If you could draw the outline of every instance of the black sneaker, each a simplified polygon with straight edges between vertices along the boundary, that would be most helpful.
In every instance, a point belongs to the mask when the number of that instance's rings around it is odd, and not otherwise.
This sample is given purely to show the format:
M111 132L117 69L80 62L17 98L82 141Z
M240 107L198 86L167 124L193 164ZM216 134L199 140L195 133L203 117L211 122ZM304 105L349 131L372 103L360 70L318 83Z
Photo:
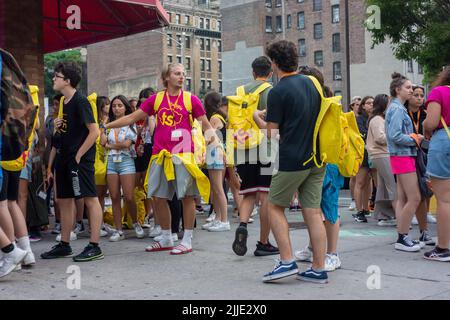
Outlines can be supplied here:
M85 247L82 253L74 257L73 256L73 261L78 262L85 262L103 259L105 257L104 256L99 246L95 246L91 244L89 244L89 245Z
M363 211L366 217L367 216L371 216L371 211L363 210Z
M69 257L73 256L73 254L72 249L70 245L64 245L60 243L56 244L58 245L53 246L51 250L47 252L41 254L41 258L44 259L52 259Z
M279 249L276 247L270 244L269 240L267 243L268 244L264 244L259 241L258 241L256 245L256 250L254 251L254 255L257 256L263 256L274 255L279 254Z
M436 246L433 250L425 253L424 256L425 259L430 260L446 262L450 261L450 250L448 249L442 249Z
M361 223L366 223L368 222L364 211L361 211L357 213L355 217L355 221Z
M420 237L419 240L420 241L425 243L425 245L435 246L436 244L434 240L429 235L425 230L424 232L422 232Z
M412 241L408 236L409 235L402 235L404 236L400 236L395 244L395 249L398 250L408 252L415 252L420 251L421 247L420 248L420 243Z
M240 256L244 256L246 254L247 250L246 242L247 242L248 233L247 228L243 226L239 226L236 230L235 237L235 239L232 246L234 253Z

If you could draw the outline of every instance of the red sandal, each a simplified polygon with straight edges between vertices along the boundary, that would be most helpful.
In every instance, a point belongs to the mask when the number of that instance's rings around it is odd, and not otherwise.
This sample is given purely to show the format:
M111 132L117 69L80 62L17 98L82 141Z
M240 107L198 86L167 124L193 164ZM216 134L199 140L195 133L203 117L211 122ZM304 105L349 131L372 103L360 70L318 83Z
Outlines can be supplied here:
M189 253L193 251L192 248L188 248L183 245L181 243L179 244L173 248L173 250L169 253L172 255L178 255L185 254Z
M175 247L171 246L167 247L162 247L161 243L159 242L154 242L149 246L145 248L145 251L147 252L151 252L166 251L171 250Z

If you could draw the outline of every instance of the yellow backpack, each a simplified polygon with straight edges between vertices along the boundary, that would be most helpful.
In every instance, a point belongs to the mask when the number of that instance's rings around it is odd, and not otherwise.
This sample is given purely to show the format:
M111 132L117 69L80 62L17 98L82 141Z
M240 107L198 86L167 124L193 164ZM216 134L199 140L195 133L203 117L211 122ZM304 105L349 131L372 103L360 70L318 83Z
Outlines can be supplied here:
M194 155L197 166L203 166L206 161L206 143L203 135L202 128L201 124L197 120L192 118L192 110L191 93L183 90L183 102L185 107L189 114L190 122L192 130L192 139L194 143ZM155 100L154 109L156 116L160 107L165 96L165 91L158 92Z
M35 131L36 126L39 116L39 107L40 107L38 94L39 92L39 88L33 85L29 85L29 88L33 103L36 107L36 112L33 124L33 128L31 133L28 139L28 146L26 150L22 153L20 157L14 160L5 161L1 161L1 167L9 171L21 171L26 165L33 142Z
M361 136L357 125L355 116L353 112L344 113L340 104L341 96L325 98L323 94L322 88L316 78L309 76L315 86L321 97L321 105L319 114L314 128L312 157L303 164L305 165L313 160L317 167L321 167L326 163L334 164L338 166L340 174L345 177L352 177L356 175L362 163L364 156L364 141ZM317 154L317 139L319 139L319 144L320 154Z
M265 82L258 87L253 93L246 93L244 86L237 87L236 96L228 96L228 129L232 130L232 135L234 142L234 147L238 149L250 149L259 145L263 138L263 134L253 119L253 113L257 110L259 102L260 94L267 89L273 86L269 83Z

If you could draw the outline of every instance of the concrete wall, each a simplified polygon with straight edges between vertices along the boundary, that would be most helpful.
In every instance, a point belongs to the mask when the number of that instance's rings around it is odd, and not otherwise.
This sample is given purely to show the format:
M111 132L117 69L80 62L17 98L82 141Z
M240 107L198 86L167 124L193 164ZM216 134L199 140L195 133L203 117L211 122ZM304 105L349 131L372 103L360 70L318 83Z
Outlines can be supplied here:
M399 72L405 75L415 83L421 84L423 80L423 75L419 75L417 63L414 63L414 73L407 73L407 62L396 59L393 54L390 43L386 42L371 49L371 40L369 32L365 31L365 63L354 63L350 65L351 83L351 96L360 95L358 96L373 95L381 93L389 94L389 87L391 80L391 74L395 71Z

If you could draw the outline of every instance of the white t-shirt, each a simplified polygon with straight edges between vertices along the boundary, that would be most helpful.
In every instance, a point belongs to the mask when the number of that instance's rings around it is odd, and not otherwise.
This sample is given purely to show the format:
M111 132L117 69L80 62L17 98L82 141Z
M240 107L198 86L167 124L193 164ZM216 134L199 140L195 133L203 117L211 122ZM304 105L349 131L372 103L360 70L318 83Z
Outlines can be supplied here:
M137 138L136 125L132 125L133 130L128 126L122 127L120 128L110 129L107 136L108 142L110 144L115 144L123 142L126 140L130 140L134 143L127 149L120 149L122 150L111 149L108 151L108 155L113 155L122 154L134 157L136 156L134 148L134 144Z

